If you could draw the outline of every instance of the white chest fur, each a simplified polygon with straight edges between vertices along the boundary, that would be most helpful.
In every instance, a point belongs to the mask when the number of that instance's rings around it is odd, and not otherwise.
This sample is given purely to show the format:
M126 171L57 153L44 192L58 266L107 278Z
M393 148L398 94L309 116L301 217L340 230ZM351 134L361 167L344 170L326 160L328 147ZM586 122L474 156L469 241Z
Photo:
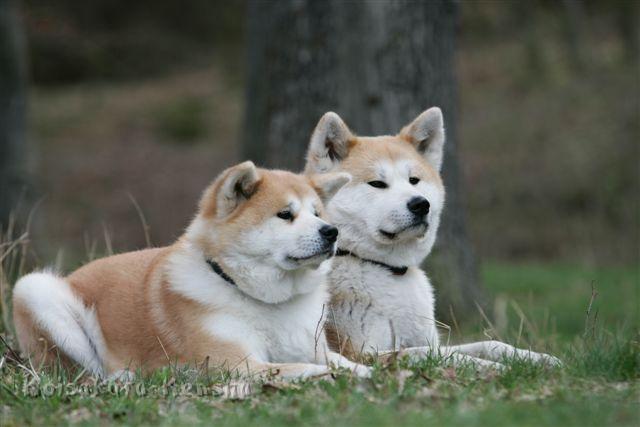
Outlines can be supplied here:
M241 343L249 355L266 362L316 362L316 352L320 355L324 350L325 343L321 330L321 319L326 293L324 285L309 294L299 295L284 303L276 304L266 304L240 297L238 303L227 305L205 320L205 326L214 336L236 342L241 338Z
M346 256L334 259L332 270L329 275L332 298L329 321L333 322L340 335L349 337L354 348L365 352L390 350L394 348L438 345L438 337L434 315L435 304L433 290L427 277L420 269L412 267L403 275L394 275L385 268L361 261L352 257Z
M304 362L313 363L325 351L326 343L321 330L321 317L326 310L324 306L327 300L325 268L329 267L325 265L299 278L316 282L314 286L301 286L312 291L306 293L295 295L288 301L276 304L264 303L247 296L235 286L227 282L210 269L201 257L186 249L185 252L175 254L170 261L169 275L172 289L177 292L210 308L210 314L202 318L203 328L215 337L239 346L251 357L266 362Z

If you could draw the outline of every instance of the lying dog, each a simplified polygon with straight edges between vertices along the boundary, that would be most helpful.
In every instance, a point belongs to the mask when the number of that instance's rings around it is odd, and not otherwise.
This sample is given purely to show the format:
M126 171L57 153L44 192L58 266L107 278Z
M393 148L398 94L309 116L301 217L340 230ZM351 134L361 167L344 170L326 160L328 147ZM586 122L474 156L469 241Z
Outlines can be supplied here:
M557 362L552 356L518 349L495 340L450 347L440 346L434 313L435 301L432 286L419 266L433 247L446 195L440 175L445 138L441 110L432 108L421 114L396 136L356 137L336 113L328 112L321 118L311 138L307 156L306 172L314 174L341 171L352 174L352 181L340 189L327 207L331 221L340 229L337 255L329 275L331 302L327 334L333 347L352 359L362 353L394 351L402 348L408 354L420 357L433 352L446 355L457 361L470 361L483 366L498 365L478 357L498 361L504 356L516 355L538 361Z
M202 363L207 357L212 366L225 368L241 374L261 374L269 372L287 378L305 377L326 374L330 364L347 368L362 376L369 376L370 368L356 364L329 350L320 328L326 300L326 268L319 265L333 255L338 231L324 220L323 201L329 198L350 179L347 174L331 174L309 178L287 172L258 169L249 161L227 170L204 192L197 215L181 238L171 246L117 255L91 262L65 278L46 272L29 274L18 281L14 290L14 319L20 348L38 363L52 363L60 357L66 363L74 360L96 376L130 376L132 370L148 371L170 363L183 364Z

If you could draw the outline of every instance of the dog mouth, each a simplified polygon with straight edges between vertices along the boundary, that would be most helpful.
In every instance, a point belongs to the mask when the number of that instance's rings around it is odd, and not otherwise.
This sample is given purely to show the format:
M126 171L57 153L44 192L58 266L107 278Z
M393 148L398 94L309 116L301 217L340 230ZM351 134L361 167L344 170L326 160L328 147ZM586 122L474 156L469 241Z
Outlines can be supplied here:
M292 256L291 255L287 256L287 260L293 261L299 263L315 259L321 257L329 258L334 255L334 250L333 248L329 248L311 255L302 257Z
M425 221L421 221L409 225L409 226L403 228L394 232L391 232L380 229L379 231L382 236L389 240L394 240L401 234L408 231L422 227L426 230L428 225Z

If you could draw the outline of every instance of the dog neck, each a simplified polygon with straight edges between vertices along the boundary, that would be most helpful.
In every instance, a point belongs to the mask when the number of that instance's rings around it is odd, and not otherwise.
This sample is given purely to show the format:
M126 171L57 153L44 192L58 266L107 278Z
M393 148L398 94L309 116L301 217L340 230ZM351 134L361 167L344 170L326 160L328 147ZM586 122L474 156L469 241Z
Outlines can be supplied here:
M255 259L251 259L238 253L220 253L213 255L200 250L200 256L207 264L210 271L215 274L229 286L235 288L239 293L256 301L267 304L276 304L285 303L300 295L312 292L318 288L324 281L324 274L322 267L314 269L310 268L302 268L295 270L284 270L276 266L266 264Z
M230 284L235 287L237 287L237 286L234 280L223 271L219 264L211 259L206 259L206 261L214 272L217 274L224 280Z
M335 256L350 256L360 260L362 262L369 263L380 267L389 271L394 275L399 276L405 275L408 269L408 266L393 266L382 262L361 257L350 251L342 249L338 249Z
M360 232L348 226L340 228L340 234L338 238L338 247L342 249L356 254L360 258L372 260L393 266L409 266L407 267L419 266L429 253L433 243L428 235L426 239L416 239L412 241L399 242L396 244L382 244L373 240L367 236L362 236Z

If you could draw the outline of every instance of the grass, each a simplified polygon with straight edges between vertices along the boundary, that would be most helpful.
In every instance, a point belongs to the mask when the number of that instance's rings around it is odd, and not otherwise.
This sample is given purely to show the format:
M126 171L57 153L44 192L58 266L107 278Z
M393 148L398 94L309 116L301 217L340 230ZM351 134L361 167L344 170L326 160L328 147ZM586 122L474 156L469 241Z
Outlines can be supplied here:
M508 368L501 372L478 373L469 367L451 367L443 358L431 357L412 365L403 358L375 368L373 377L367 381L351 378L347 372L338 372L333 377L289 383L272 380L243 382L223 372L213 371L206 375L195 370L168 367L131 383L101 382L87 377L78 371L58 369L44 371L16 362L9 349L0 342L0 422L1 426L81 424L92 425L111 423L127 425L185 425L212 424L229 426L297 424L367 426L387 425L490 426L572 426L637 425L640 390L640 340L636 313L637 269L625 268L592 269L567 265L510 264L492 262L484 265L483 274L488 290L495 298L494 323L482 327L483 334L497 336L523 347L548 350L563 360L563 368L550 368L512 359L503 360ZM28 253L28 240L19 241L0 264L3 298L6 302L10 284L24 265L20 260ZM465 329L451 338L455 341L466 340L478 333L478 327ZM9 319L7 304L2 306L3 319ZM11 342L5 322L0 331ZM8 241L0 241L0 253L6 250ZM590 305L592 290L592 282L597 293ZM584 314L591 304L590 315Z
M173 424L272 425L303 423L318 425L461 425L481 426L488 425L633 425L637 421L638 375L637 345L627 341L607 350L608 358L604 361L599 354L592 355L593 348L564 354L568 365L562 369L552 370L522 361L508 361L508 370L501 374L491 373L479 375L469 368L449 368L443 360L431 359L410 367L404 360L377 369L372 380L354 380L344 373L333 378L295 383L266 382L255 386L253 393L243 399L227 399L223 394L223 387L228 382L220 377L193 376L187 372L166 368L125 388L124 384L108 383L96 386L91 382L74 381L72 373L42 374L38 383L25 371L10 365L3 368L1 393L3 425L84 423L88 425L109 422L132 425ZM633 362L620 371L614 365L631 357ZM592 371L590 362L607 363L600 371Z

